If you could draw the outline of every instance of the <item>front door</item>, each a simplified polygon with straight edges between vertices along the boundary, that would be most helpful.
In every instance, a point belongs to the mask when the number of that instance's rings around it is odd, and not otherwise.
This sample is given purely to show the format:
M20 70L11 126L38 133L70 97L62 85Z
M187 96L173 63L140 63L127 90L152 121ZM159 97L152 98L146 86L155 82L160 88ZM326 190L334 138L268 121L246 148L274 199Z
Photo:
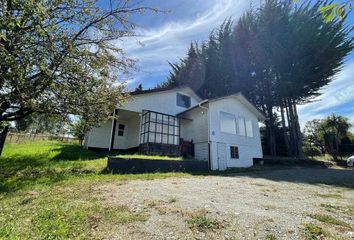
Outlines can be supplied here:
M127 124L124 122L117 122L115 134L114 143L114 149L126 149L127 147L127 134L128 136L127 128Z
M227 162L226 164L227 159L226 154L226 144L224 143L217 143L217 152L218 162L218 166L219 170L225 170L227 167Z

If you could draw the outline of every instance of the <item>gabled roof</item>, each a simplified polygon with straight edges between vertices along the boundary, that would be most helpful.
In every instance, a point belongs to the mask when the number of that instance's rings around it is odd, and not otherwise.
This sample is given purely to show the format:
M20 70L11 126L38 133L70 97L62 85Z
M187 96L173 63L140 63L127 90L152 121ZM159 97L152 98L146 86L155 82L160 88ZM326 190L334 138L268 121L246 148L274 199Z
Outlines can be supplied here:
M236 98L242 103L255 114L260 121L262 121L266 120L266 117L262 111L261 111L252 103L240 92L237 93L221 97L211 98L213 99L207 99L203 101L202 101L197 105L190 108L176 115L179 116L180 116L187 112L188 112L205 104L208 103L221 100L227 98L232 98L232 97Z
M150 93L160 92L172 90L176 88L177 87L167 87L165 88L158 88L150 89L139 91L135 91L128 93L131 95L138 95Z
M130 92L129 94L133 96L138 96L146 94L150 94L164 92L175 90L187 89L190 90L197 99L201 100L200 96L191 88L187 86L179 86L175 87L159 88L153 89L149 89L136 92Z

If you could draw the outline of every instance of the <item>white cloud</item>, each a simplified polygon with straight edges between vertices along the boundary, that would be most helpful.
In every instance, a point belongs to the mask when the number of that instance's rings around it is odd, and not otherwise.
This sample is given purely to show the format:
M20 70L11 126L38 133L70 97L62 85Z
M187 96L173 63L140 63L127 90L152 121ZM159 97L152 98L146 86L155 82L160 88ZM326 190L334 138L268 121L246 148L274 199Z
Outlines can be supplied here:
M177 19L173 21L167 22L156 28L143 28L137 29L137 33L142 37L137 37L136 40L128 39L122 42L116 44L123 46L128 56L138 60L137 66L140 71L133 75L133 79L129 81L129 85L137 85L144 77L144 73L148 73L145 77L152 76L148 83L143 83L144 87L152 87L156 82L153 75L160 75L165 74L167 76L169 69L168 62L176 62L180 58L184 57L191 41L201 41L206 39L211 30L219 26L225 18L231 16L236 19L243 14L244 11L249 8L250 1L246 0L213 0L213 4L207 4L213 6L203 10L204 5L200 5L202 13L195 16L195 18L187 20L183 19ZM180 13L177 15L184 15Z
M160 81L166 78L170 68L167 62L175 62L180 58L185 56L187 49L191 41L201 41L206 40L211 30L219 26L225 18L231 16L236 19L242 15L249 7L249 0L208 0L208 6L201 4L198 14L193 18L188 17L188 20L181 18L177 19L173 17L174 21L167 21L158 27L152 28L143 28L137 29L138 34L142 36L135 39L129 38L116 44L122 45L128 55L138 60L137 67L139 71L128 77L127 82L131 89L141 82L144 87L153 87L156 83L158 79ZM305 122L317 118L322 118L339 109L342 105L346 104L348 109L346 115L354 125L354 108L353 104L354 100L354 59L346 64L343 69L328 86L322 89L322 94L311 103L299 107L299 116L302 127ZM176 15L183 15L183 13L176 13ZM342 114L338 110L337 114Z
M354 59L346 64L341 72L339 72L332 82L329 85L322 89L320 96L316 98L314 102L299 106L299 116L302 127L308 121L317 118L322 118L329 115L333 112L348 117L353 125L354 123L354 67Z

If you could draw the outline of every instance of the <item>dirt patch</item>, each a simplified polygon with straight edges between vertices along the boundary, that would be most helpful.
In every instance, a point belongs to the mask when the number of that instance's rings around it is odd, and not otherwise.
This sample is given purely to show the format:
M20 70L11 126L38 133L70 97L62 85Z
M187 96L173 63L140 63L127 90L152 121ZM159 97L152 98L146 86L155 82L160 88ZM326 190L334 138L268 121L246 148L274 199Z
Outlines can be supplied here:
M298 169L275 170L263 172L245 173L226 176L200 176L147 181L133 181L123 184L113 183L97 186L95 190L104 204L121 205L126 205L135 212L146 216L146 222L136 222L120 226L114 235L116 239L305 239L316 234L326 234L327 238L340 237L349 240L354 229L354 217L351 210L354 202L354 171L341 169L317 169L302 168ZM319 220L310 216L324 216L332 221ZM332 224L334 219L344 224Z

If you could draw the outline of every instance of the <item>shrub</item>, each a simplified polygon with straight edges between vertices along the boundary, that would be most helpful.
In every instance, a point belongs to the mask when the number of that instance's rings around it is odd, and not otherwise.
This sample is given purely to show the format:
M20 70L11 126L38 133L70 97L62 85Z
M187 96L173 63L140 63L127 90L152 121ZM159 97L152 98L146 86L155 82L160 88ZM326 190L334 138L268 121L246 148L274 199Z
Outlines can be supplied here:
M303 147L303 151L306 156L309 157L319 156L323 154L322 153L321 150L317 147L310 145L306 145Z

